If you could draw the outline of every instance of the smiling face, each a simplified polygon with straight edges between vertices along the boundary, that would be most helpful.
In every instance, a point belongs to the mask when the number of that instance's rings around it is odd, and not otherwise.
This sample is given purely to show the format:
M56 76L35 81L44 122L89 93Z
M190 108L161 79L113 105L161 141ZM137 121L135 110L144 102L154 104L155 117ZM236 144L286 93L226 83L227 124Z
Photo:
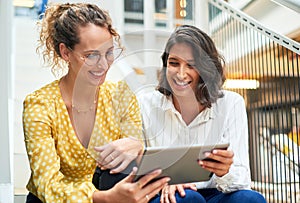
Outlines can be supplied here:
M185 43L177 43L171 47L167 62L166 77L169 84L172 92L177 98L182 97L186 97L195 96L196 88L198 84L200 79L198 71L195 68L195 60L194 60L192 47Z
M80 42L79 44L76 44L70 54L70 67L69 74L74 74L77 79L84 80L93 85L101 85L105 80L106 75L112 61L107 61L105 56L113 49L113 39L111 34L106 28L94 25L95 24L89 24L83 27L79 27L78 31ZM92 64L88 63L90 59L90 61L96 61L92 58L99 57L100 54L100 59L98 63Z

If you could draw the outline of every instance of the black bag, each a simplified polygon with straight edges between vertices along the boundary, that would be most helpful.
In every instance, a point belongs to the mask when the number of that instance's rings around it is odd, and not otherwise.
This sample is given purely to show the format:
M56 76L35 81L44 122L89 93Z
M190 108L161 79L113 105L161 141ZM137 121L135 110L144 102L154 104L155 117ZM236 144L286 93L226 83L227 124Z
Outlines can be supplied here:
M100 190L107 190L111 188L117 183L127 176L132 170L135 165L136 167L136 162L134 161L132 161L127 167L126 169L119 173L115 174L110 174L110 170L101 170L98 166L96 169L94 173L92 181L96 188Z

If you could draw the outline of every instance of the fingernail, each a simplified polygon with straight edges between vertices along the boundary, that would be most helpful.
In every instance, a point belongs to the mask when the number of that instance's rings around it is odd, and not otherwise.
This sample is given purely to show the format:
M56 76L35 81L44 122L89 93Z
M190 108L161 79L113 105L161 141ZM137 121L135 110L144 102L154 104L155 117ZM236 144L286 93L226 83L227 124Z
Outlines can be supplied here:
M218 150L213 150L212 152L213 154L217 154Z
M163 171L160 169L156 169L158 170L155 170L151 173L158 174L156 173L161 173Z
M205 152L204 156L205 155L207 157L212 153L208 152Z
M203 161L199 161L199 164L202 165L203 165Z

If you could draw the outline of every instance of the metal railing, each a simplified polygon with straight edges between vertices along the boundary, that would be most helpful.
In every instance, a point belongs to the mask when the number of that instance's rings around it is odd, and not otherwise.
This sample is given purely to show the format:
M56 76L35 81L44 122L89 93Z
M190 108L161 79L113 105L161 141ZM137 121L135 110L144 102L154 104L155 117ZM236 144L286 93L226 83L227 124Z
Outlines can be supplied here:
M226 66L227 79L237 82L238 86L234 87L227 86L225 87L239 93L245 98L247 108L249 124L250 161L253 186L254 189L262 193L270 203L285 202L300 202L300 174L299 170L300 156L300 60L300 44L265 27L255 20L223 1L217 0L209 0L210 23L209 24L210 33L217 46L223 54L227 62ZM254 81L255 86L250 87L240 85L247 81Z

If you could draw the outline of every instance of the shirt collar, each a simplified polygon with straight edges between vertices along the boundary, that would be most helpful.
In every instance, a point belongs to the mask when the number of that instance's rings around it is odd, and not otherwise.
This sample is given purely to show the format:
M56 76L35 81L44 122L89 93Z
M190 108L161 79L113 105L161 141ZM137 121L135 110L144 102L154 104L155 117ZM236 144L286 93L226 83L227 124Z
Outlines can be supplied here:
M167 96L163 95L162 98L162 108L164 111L171 110L174 112L178 112L177 111L174 106L172 97L171 95Z
M209 121L207 120L215 118L216 114L216 109L215 105L217 105L214 103L211 108L207 108L199 114L197 116L192 123L195 121L199 121L196 123L202 122ZM179 113L175 108L172 100L172 96L166 96L162 95L162 105L161 107L163 111L167 111L169 110L176 114L180 114Z

